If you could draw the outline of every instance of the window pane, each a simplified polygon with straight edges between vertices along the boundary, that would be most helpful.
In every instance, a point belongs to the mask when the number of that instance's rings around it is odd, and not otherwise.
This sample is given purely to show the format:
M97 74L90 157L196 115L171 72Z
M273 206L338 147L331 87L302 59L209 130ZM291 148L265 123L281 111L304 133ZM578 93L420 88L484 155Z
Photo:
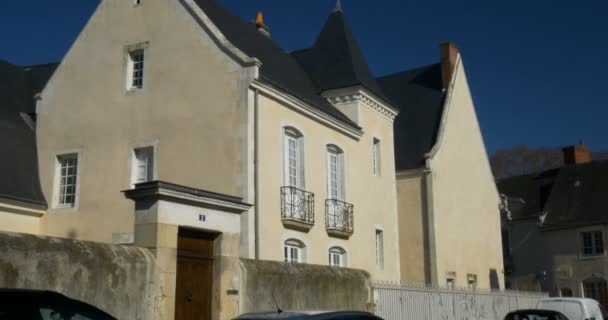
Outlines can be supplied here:
M603 246L603 236L602 232L595 232L595 254L603 254L604 249Z

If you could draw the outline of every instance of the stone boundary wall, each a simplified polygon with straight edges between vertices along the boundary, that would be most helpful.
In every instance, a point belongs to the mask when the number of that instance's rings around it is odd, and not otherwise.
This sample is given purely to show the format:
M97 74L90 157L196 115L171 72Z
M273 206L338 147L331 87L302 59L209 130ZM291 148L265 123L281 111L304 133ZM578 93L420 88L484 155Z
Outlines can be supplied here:
M349 310L372 311L372 286L369 273L361 270L314 265L300 264L286 264L281 262L259 261L241 259L240 265L241 271L241 281L240 308L241 312L269 311L276 310L274 299L282 310Z
M155 259L150 251L143 248L44 237L22 234L1 232L0 237L0 288L41 289L55 291L74 299L86 302L107 312L119 319L149 320L156 319L158 304L157 293Z

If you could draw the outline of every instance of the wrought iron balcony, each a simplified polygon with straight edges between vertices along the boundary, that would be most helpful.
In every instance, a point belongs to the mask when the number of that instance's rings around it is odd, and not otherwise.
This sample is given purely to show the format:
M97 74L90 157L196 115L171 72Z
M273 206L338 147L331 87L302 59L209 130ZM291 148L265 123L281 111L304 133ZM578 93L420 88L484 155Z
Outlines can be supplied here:
M281 187L281 212L283 225L287 228L295 229L301 231L308 232L314 224L314 194L294 187Z
M354 230L353 224L354 206L351 204L335 199L328 199L326 202L326 228L328 235L340 238L349 238L353 234Z

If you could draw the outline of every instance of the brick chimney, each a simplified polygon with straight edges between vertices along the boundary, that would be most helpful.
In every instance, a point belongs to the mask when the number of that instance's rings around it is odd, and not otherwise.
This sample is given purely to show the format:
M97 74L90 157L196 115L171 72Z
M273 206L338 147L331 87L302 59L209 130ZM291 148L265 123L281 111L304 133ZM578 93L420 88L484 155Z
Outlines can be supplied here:
M588 163L592 161L591 151L585 145L583 140L581 140L578 146L572 146L566 147L562 149L563 155L564 165L581 164Z
M451 81L456 65L457 58L460 53L459 49L454 43L450 42L445 42L440 45L441 61L442 79L443 89L447 90Z
M270 38L271 36L270 29L264 22L264 18L263 11L262 13L261 11L257 13L256 18L252 23L253 23L259 32Z

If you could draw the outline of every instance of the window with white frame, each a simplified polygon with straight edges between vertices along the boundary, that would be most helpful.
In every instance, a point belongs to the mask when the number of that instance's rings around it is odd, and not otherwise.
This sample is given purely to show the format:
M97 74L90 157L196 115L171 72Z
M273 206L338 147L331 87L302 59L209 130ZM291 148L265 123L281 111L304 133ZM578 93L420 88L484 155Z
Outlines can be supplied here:
M57 197L56 207L74 207L76 202L77 183L78 173L78 154L70 154L68 155L63 155L57 156L57 164L56 183L58 192Z
M373 140L373 150L372 148L373 154L373 174L377 176L380 176L381 172L381 144L379 139L375 138Z
M143 148L137 148L133 150L132 161L132 185L140 183L148 182L154 180L154 147L145 147Z
M129 50L128 54L127 77L127 89L134 90L143 88L144 78L144 56L145 51L142 47L137 49Z
M379 229L376 229L375 232L376 257L376 265L377 269L382 270L384 269L384 239L383 230Z
M581 252L582 256L596 256L603 255L604 251L603 232L598 230L593 231L580 232L581 238Z
M455 289L456 287L456 283L457 273L454 271L449 271L447 272L446 273L446 285L448 289Z
M301 263L305 262L305 245L300 240L290 239L284 242L284 261L292 263Z
M477 289L477 275L475 274L467 274L467 281L468 289L474 290Z
M329 265L333 267L345 267L346 265L346 252L343 248L337 247L333 247L329 249Z
M294 128L286 127L283 132L284 138L284 182L285 186L295 187L297 188L304 189L305 185L304 176L305 176L304 163L304 139L302 134Z
M344 179L344 154L341 149L334 145L329 145L327 148L327 187L328 199L337 200L345 200Z

